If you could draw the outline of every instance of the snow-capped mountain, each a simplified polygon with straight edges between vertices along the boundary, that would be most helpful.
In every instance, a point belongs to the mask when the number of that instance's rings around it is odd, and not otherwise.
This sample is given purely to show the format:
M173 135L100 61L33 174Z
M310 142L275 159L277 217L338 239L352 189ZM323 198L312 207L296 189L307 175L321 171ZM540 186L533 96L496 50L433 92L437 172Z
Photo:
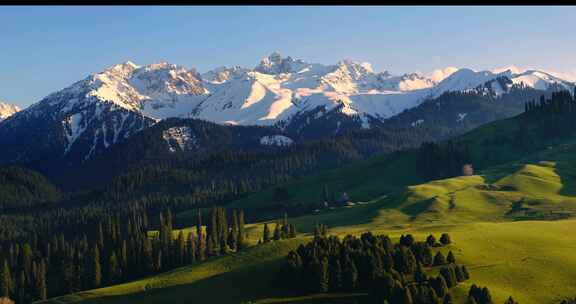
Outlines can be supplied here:
M3 103L1 100L0 102L0 121L1 121L7 118L20 111L21 110L18 106L6 103Z
M316 133L315 137L335 134L347 128L369 128L408 109L414 108L426 100L436 98L449 91L472 91L497 95L505 93L513 86L534 88L540 90L560 87L572 90L574 84L542 71L531 70L522 72L511 69L499 71L479 71L450 68L436 71L429 77L416 73L393 75L387 71L375 72L370 64L346 60L333 65L315 64L273 53L253 68L233 67L221 67L201 74L195 70L164 62L142 66L129 62L113 66L48 96L37 103L5 120L0 126L0 143L5 149L0 158L4 161L37 161L39 155L78 160L86 160L137 132L167 118L197 118L222 124L275 126L279 127L294 140L305 138L304 133ZM173 130L174 134L187 135L186 130ZM179 141L171 141L176 148L180 146ZM185 145L194 143L189 140Z

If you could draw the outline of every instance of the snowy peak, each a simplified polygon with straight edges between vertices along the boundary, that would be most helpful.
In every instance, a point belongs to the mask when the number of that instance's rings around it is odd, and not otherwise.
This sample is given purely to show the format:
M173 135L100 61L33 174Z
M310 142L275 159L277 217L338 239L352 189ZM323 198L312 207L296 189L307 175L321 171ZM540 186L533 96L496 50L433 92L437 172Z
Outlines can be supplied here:
M271 125L310 130L317 128L323 117L334 117L335 129L346 128L339 119L357 120L355 124L367 128L384 119L389 118L449 91L471 91L482 94L502 94L514 86L546 90L559 86L573 91L574 84L546 72L533 70L525 71L512 67L490 71L478 71L450 67L436 71L427 76L417 73L393 75L386 71L376 73L370 63L344 60L332 65L309 63L275 52L264 58L253 70L237 66L219 68L200 74L195 70L166 62L162 62L141 66L129 61L109 67L45 98L2 124L13 128L36 124L48 129L52 127L54 152L86 159L160 120L173 117L202 119L222 124L245 125ZM192 136L184 129L175 129L163 135L174 151L188 147ZM0 120L18 111L0 106ZM262 144L287 143L277 138L265 138ZM10 158L29 157L15 152ZM23 136L13 133L15 139Z
M203 94L207 91L203 87L201 75L193 69L189 70L183 67L176 65L164 62L156 64L152 64L135 70L129 82L140 94L148 96L150 98L164 98L165 94L184 95L190 94L195 95Z
M442 81L448 77L455 72L459 70L458 68L454 67L447 67L443 69L437 69L430 73L429 77L433 82L438 83Z
M439 84L432 88L431 93L431 97L437 97L445 92L452 91L463 91L475 88L500 76L510 75L510 73L506 72L502 74L496 74L489 71L483 71L477 72L471 69L463 68L454 72L449 76L440 82Z
M224 83L230 80L235 78L239 78L245 76L250 70L243 68L239 66L235 66L233 67L220 67L202 74L201 77L204 81L215 85Z
M6 103L4 103L0 101L0 121L4 120L21 110L18 106Z
M403 92L408 91L418 90L430 88L437 84L431 79L417 73L412 73L408 74L405 74L401 76L388 76L388 78L382 78L382 89L393 91L399 91Z
M564 89L571 91L574 86L574 83L561 79L548 73L541 71L533 70L529 70L522 73L516 74L511 78L512 82L517 85L530 87L536 89L542 90L546 90L555 86Z
M508 72L512 74L519 74L524 71L513 65L512 65L510 66L509 66L501 68L493 69L491 72L498 74Z
M254 70L261 73L268 74L276 74L293 73L298 72L305 68L307 65L304 61L300 60L293 60L290 56L283 58L279 52L273 52L272 54L262 59L259 64Z

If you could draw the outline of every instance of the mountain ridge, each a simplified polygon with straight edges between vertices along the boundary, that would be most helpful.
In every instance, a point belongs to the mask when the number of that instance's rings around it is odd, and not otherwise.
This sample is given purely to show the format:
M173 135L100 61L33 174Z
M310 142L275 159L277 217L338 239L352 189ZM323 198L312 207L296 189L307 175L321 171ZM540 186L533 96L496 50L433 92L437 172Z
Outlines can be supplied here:
M0 159L4 162L16 162L46 159L47 154L52 158L63 158L81 162L140 131L168 118L194 118L224 124L280 127L293 137L312 138L335 135L347 129L371 128L410 109L416 108L426 100L438 98L446 92L458 91L497 96L510 92L512 87L524 87L543 91L551 89L573 89L574 84L542 71L509 69L499 72L449 68L436 73L435 80L417 73L393 75L388 72L375 72L369 63L345 60L333 65L317 64L282 56L276 52L261 60L255 68L223 67L204 73L178 65L163 62L141 66L129 61L115 65L99 73L94 74L44 98L0 123L0 143L7 148ZM322 117L323 123L313 123Z

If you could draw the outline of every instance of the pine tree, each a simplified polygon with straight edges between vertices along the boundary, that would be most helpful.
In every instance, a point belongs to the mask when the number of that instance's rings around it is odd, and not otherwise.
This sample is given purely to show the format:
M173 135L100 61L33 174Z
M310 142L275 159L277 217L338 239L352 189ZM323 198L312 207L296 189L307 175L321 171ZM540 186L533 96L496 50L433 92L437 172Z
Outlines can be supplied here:
M290 231L289 225L287 213L284 213L284 216L281 228L281 237L282 239L290 237L289 236L289 229Z
M330 290L335 291L340 290L342 287L342 282L343 278L342 269L340 262L337 258L334 263L329 267L330 279L329 278L330 284Z
M354 291L356 288L358 284L358 271L356 266L352 260L348 257L345 260L343 271L343 287L348 291Z
M444 277L440 275L430 281L431 285L431 286L434 290L437 296L442 297L444 297L447 293L448 295L448 286Z
M444 265L446 264L446 260L443 254L439 251L435 256L434 258L433 265L436 266Z
M291 238L295 238L296 236L296 229L295 225L291 223L290 225L289 223L289 230L288 237Z
M239 233L239 222L238 215L236 210L233 210L232 215L232 222L230 230L228 236L228 245L233 251L237 251L237 240Z
M200 209L198 209L197 214L196 231L196 235L200 236L202 233L202 220L201 213Z
M402 304L413 304L413 300L409 289L408 288L404 288L404 293L403 295Z
M186 242L184 237L184 233L181 229L178 235L177 242L176 241L177 246L176 251L177 265L180 266L184 265L185 261L186 253Z
M46 263L44 259L43 258L39 264L39 266L37 272L35 283L36 295L38 299L42 300L46 300L47 296L46 274Z
M198 246L197 254L197 258L199 261L203 261L206 259L207 253L207 242L205 237L202 231L200 229L200 232L197 237L198 237L198 243L197 248Z
M102 277L100 259L100 251L98 245L96 244L93 248L90 262L89 267L89 284L90 288L97 288L101 286L102 281Z
M214 241L212 237L212 234L208 234L206 240L206 255L209 257L213 256L216 254L214 246Z
M108 274L108 283L113 284L117 282L121 276L120 271L118 260L115 252L112 252L109 259L108 266L109 267Z
M2 267L0 274L0 296L2 296L10 298L12 294L14 291L14 285L12 279L10 268L10 267L6 258L3 262Z
M449 251L449 252L446 258L447 263L454 264L456 263L456 260L453 253L451 252L453 251Z
M446 245L451 244L451 240L450 236L446 233L444 233L441 235L440 242L442 245Z
M273 235L273 240L277 241L281 239L281 231L279 226L281 225L278 223L276 223Z
M487 287L483 287L481 293L481 299L480 304L491 304L493 303L491 295L488 288Z
M519 303L515 301L512 297L511 295L504 303L505 304L517 304Z
M270 232L267 223L264 224L263 233L263 242L265 243L270 241Z
M238 218L238 226L237 249L240 250L244 248L245 246L245 219L244 212L242 209L239 211Z
M445 280L448 287L449 288L456 286L458 282L457 281L455 273L453 267L449 266L447 267L442 267L440 270L440 274Z
M433 247L436 245L436 239L432 234L427 237L426 242L428 246Z
M326 258L324 258L320 261L315 263L315 277L317 286L317 290L315 291L322 292L327 292L329 289L329 272L328 268L329 266L328 262Z
M461 268L462 273L465 280L471 279L470 278L470 276L468 271L465 265L462 265Z
M189 263L195 263L197 258L197 248L196 239L193 233L191 232L189 233L188 234L188 240L187 245L188 243L188 249L187 251L189 256L187 260L188 260Z
M159 271L163 267L156 262L154 260L152 244L150 239L146 237L143 242L142 251L142 262L143 264L141 269L140 270L141 272L142 270L144 274L149 274L156 270L157 271Z

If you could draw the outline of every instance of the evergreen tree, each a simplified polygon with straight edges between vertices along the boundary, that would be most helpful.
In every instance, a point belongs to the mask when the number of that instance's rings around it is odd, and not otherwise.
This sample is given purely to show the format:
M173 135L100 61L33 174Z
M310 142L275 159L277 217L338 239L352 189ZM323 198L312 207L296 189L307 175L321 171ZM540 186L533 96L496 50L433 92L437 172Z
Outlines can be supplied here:
M267 223L264 224L263 233L263 238L262 238L264 243L269 242L270 240L270 232Z
M433 265L436 266L444 265L446 264L446 260L443 254L439 251L435 256L434 258Z
M238 250L243 249L245 246L245 219L244 212L242 209L239 211L238 218L238 229L237 244Z
M200 233L198 235L198 244L197 257L199 261L203 261L206 259L207 253L207 242L201 230Z
M121 273L117 257L115 252L112 252L109 259L108 266L108 283L113 284L117 282L121 276Z
M436 245L436 239L432 234L427 237L426 242L428 246L433 247Z
M0 296L6 297L10 298L14 290L14 286L10 269L8 262L5 258L2 264L2 268L0 274Z
M89 283L90 288L97 288L101 286L102 281L102 277L100 259L100 251L98 245L99 244L95 244L93 248L92 253L90 259L88 271L89 277L88 285Z
M462 265L461 267L461 271L463 275L464 280L466 280L470 278L469 272L468 271L465 265Z
M442 267L440 270L440 274L445 280L448 287L449 288L451 288L457 285L458 281L457 281L454 269L450 266L446 267Z
M328 268L329 266L328 262L326 258L324 258L320 261L315 263L315 271L316 291L319 292L327 292L329 289L329 272Z
M238 250L237 245L237 239L239 235L239 222L238 215L236 210L233 210L232 215L232 222L228 237L228 246L234 251Z
M413 304L413 300L409 289L408 288L404 288L402 303L403 304Z
M453 253L451 252L453 251L449 251L449 252L446 258L447 263L454 264L456 263L456 260Z
M291 223L290 225L289 223L289 227L288 238L295 238L297 233L296 231L296 227L295 225Z
M343 278L342 268L339 260L337 259L336 259L333 264L329 266L329 271L330 290L335 291L339 290L342 288Z
M431 279L430 283L432 288L433 288L437 296L442 297L444 297L448 292L448 286L446 282L446 281L442 275L440 275L435 278Z
M355 290L358 284L358 271L356 266L352 260L348 257L347 257L344 264L343 271L343 286L347 291L351 291Z
M206 243L206 256L210 257L216 255L216 252L213 237L212 239L212 234L207 234Z
M36 294L36 298L42 300L46 300L47 298L46 272L46 263L44 259L42 259L39 265L37 272L35 283Z
M273 240L277 241L281 239L281 235L280 224L278 223L276 223L275 228L273 234Z
M282 239L290 237L289 236L289 230L290 230L289 226L287 213L285 211L281 229L281 237Z
M196 230L196 235L198 236L202 235L202 218L200 209L198 209L197 212Z
M451 244L451 239L449 235L450 234L444 233L441 235L440 242L442 245L446 245Z
M511 295L504 303L505 304L517 304L519 303L515 301L512 297Z
M195 263L197 259L197 248L196 239L193 233L191 232L189 233L188 234L188 242L187 240L188 249L187 251L189 256L188 259L188 263Z

